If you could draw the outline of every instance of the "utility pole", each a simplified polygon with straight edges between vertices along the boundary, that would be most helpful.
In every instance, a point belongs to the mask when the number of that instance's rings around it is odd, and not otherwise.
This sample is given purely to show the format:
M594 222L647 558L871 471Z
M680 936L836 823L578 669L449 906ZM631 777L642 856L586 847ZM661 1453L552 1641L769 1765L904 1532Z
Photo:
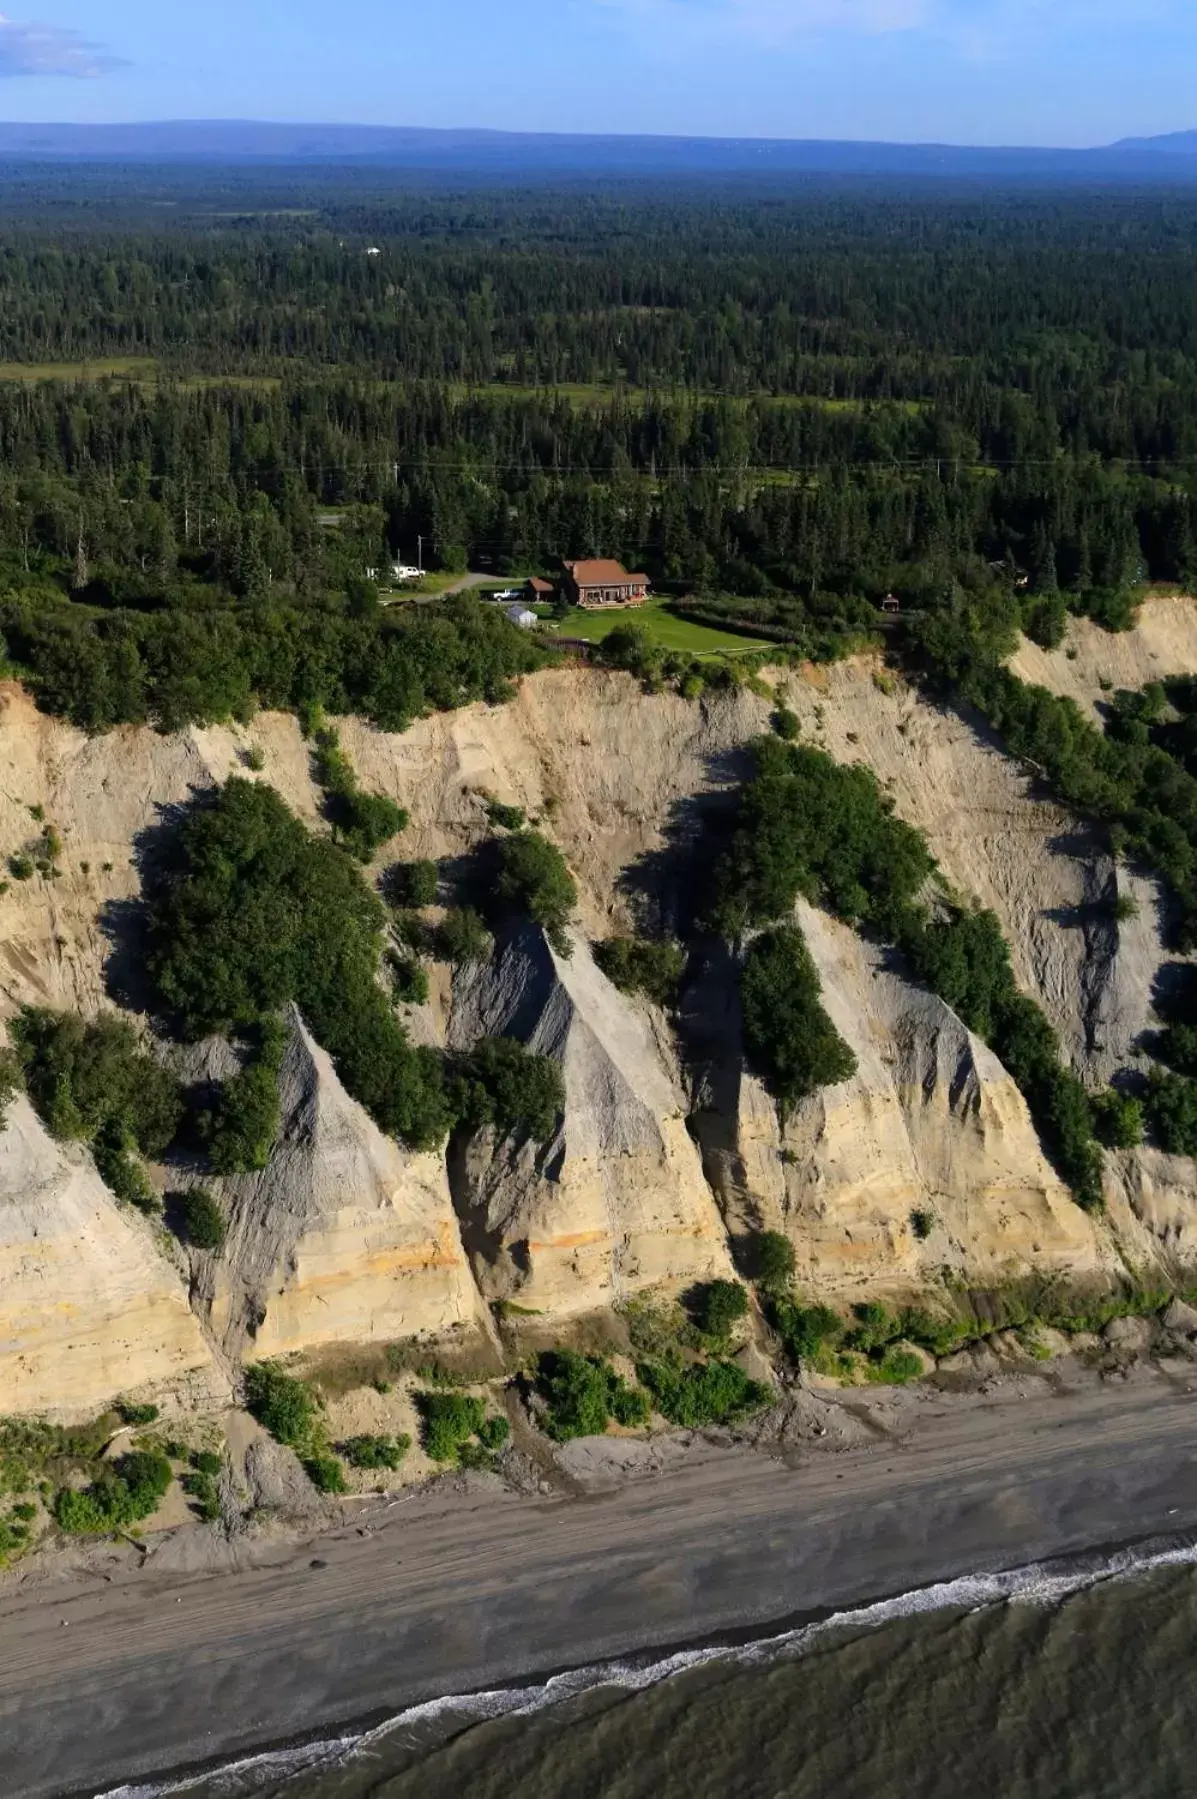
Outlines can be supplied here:
M417 544L418 544L417 565L421 572L423 572L422 549L423 539L422 535L418 535Z

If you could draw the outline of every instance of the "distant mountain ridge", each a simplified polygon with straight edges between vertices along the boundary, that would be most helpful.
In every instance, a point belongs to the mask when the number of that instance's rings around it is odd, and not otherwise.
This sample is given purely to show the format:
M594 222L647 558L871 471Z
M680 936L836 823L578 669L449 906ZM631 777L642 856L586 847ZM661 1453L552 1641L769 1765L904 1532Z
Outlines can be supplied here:
M536 133L500 131L226 120L187 120L104 125L0 123L0 160L234 163L345 163L417 170L493 174L784 174L936 176L1135 180L1197 180L1197 130L1153 138L1129 138L1109 146L1083 150L1011 146L984 147L856 141Z

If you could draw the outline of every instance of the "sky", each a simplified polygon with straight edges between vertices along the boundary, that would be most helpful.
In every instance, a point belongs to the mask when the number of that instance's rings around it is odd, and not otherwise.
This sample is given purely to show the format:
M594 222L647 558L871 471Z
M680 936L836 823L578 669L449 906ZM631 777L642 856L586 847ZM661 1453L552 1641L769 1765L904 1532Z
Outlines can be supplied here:
M545 130L1080 146L1197 127L1197 0L335 0L35 0L0 17L0 118L18 121L113 121L226 118Z

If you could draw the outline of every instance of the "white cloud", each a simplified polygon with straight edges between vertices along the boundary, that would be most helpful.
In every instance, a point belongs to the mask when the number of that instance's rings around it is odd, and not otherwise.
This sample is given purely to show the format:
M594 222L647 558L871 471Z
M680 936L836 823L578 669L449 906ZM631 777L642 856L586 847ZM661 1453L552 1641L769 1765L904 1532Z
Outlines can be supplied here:
M0 13L0 78L27 76L61 76L79 78L92 78L124 65L123 59L114 56L73 30L34 23L21 24Z
M649 26L663 26L696 38L729 37L779 44L819 35L876 36L919 31L968 55L987 56L1081 31L1098 32L1149 22L1158 24L1192 19L1189 0L1024 0L592 0L597 4Z

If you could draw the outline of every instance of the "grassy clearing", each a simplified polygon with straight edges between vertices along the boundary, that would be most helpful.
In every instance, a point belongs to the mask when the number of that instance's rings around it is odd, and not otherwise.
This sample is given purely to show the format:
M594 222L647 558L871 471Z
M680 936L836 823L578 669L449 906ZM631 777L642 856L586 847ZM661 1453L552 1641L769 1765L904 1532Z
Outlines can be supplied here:
M157 364L154 359L145 357L116 357L94 359L73 363L0 363L0 381L18 383L95 381L112 378L141 380L157 378Z
M702 657L739 655L777 647L765 641L723 631L677 617L665 603L650 603L642 607L603 612L571 609L558 619L549 608L541 608L541 615L557 635L599 643L613 631L632 622L643 629L651 642L665 649Z
M44 382L91 383L109 380L124 380L143 387L156 387L161 381L172 379L169 371L163 371L155 358L130 356L88 359L78 362L32 364L28 363L0 363L0 382L33 385ZM190 374L172 378L181 391L199 391L212 388L230 388L242 390L271 390L281 387L283 378L275 376L235 374Z
M847 414L865 411L872 404L883 405L913 417L925 409L926 403L918 400L894 400L875 402L854 398L827 398L813 395L775 394L762 391L749 394L725 394L717 390L648 388L624 383L563 383L548 387L497 381L472 386L462 383L453 384L451 390L455 398L483 397L525 401L545 398L564 401L580 407L602 407L617 399L641 402L651 397L663 399L673 403L689 401L695 404L708 404L723 401L740 405L753 403L790 409L805 408L831 413Z

